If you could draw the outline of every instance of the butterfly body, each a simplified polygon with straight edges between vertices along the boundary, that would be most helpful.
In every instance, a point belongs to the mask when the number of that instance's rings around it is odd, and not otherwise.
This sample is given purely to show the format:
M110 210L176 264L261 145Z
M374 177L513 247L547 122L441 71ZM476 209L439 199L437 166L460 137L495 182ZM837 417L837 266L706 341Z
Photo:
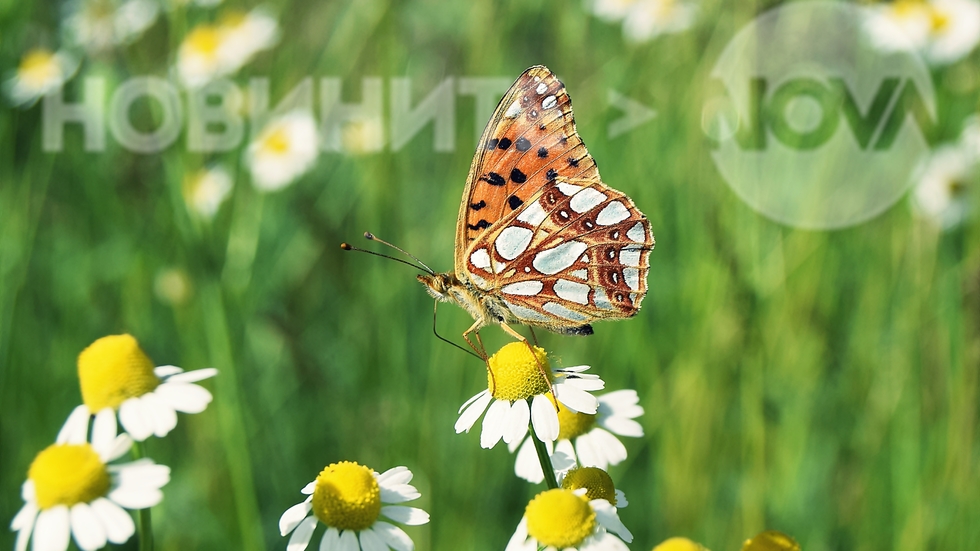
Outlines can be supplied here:
M502 98L480 140L467 179L457 221L454 272L418 276L435 299L457 303L475 318L463 337L489 324L500 324L507 332L519 337L507 324L535 326L565 334L591 335L593 321L628 318L636 314L647 291L648 258L655 242L648 221L628 196L603 184L595 163L576 130L570 100L563 84L544 66L534 66L525 71Z

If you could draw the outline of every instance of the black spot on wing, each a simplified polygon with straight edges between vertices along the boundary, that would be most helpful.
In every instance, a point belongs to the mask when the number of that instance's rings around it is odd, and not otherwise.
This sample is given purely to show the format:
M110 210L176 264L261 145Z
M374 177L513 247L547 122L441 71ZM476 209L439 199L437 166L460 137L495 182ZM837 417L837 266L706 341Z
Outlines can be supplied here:
M508 198L508 204L511 210L515 210L523 204L523 200L516 196L517 195L513 195Z
M500 175L494 172L489 172L486 177L481 177L480 180L485 181L491 185L496 186L503 186L506 182L504 178Z
M537 156L540 158L546 158L548 155L548 149L542 146L537 151Z
M486 207L486 203L483 199L481 201L477 203L473 203L469 205L472 210L476 211Z
M510 175L510 179L517 184L521 184L527 181L527 176L521 171L515 167L512 171Z
M486 147L487 150L492 150L496 148L498 144L499 140L495 138L488 140Z
M556 179L558 175L557 171L556 170L552 168L547 171L546 176L547 180L552 181Z
M515 141L515 146L518 151L523 152L527 151L531 146L531 142L527 138L523 137L518 138L516 142Z
M512 141L509 139L505 137L505 138L500 139L497 145L497 147L501 150L506 150L512 145Z
M484 229L489 227L490 225L488 221L484 219L480 219L475 225L471 224L467 225L469 229L474 230Z

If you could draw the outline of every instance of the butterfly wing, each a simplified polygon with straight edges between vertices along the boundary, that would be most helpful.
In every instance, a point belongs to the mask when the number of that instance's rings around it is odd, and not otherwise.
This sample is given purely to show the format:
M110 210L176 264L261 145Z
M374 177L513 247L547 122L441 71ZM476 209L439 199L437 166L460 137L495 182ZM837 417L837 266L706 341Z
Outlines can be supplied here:
M480 139L468 176L458 217L455 247L455 273L461 280L467 277L466 252L479 237L505 217L519 209L532 196L559 177L599 180L598 171L576 130L570 100L563 84L545 66L535 66L526 70L503 96Z

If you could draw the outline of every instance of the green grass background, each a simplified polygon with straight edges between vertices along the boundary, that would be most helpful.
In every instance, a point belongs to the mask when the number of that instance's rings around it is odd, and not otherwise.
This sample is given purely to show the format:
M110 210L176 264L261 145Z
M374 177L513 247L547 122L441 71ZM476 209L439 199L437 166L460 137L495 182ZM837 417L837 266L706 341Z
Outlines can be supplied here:
M914 217L905 200L866 224L834 232L799 231L768 221L740 201L715 171L700 121L712 64L733 33L772 3L704 1L695 29L638 46L624 43L619 27L590 17L578 2L510 1L443 2L362 0L355 2L277 2L284 38L235 77L270 76L275 99L306 76L342 76L351 102L364 76L392 77L411 76L417 99L448 76L516 76L530 64L546 64L564 80L575 103L578 126L607 183L629 194L650 219L657 238L643 311L629 321L599 324L589 339L538 334L561 365L590 364L612 389L638 389L646 438L625 440L630 458L610 472L631 503L620 515L636 536L631 549L648 549L669 536L687 535L715 551L736 551L744 539L768 527L790 533L809 551L966 551L980 548L980 449L977 402L980 383L980 230L975 223L943 235ZM111 139L105 153L84 153L78 127L68 129L64 153L41 152L40 109L0 109L0 521L8 523L21 505L19 489L33 456L50 443L80 397L74 361L82 348L105 334L132 332L156 363L221 370L207 385L216 399L202 415L184 416L169 437L147 442L150 456L173 469L163 502L152 511L158 549L285 549L276 521L323 465L352 459L381 470L401 464L413 469L431 524L407 529L420 549L503 549L536 487L516 478L505 446L480 450L478 434L454 435L456 408L486 383L481 363L431 336L431 301L405 267L338 249L368 229L407 248L439 270L451 270L455 216L475 141L473 100L458 96L456 152L433 153L431 124L400 151L359 156L323 154L314 169L285 191L263 196L252 188L239 151L209 156L187 153L184 138L160 155L133 155ZM166 75L180 39L193 24L210 18L208 9L169 13L134 44L84 64L80 74L107 76L110 88L131 75ZM56 34L61 4L0 1L0 67L13 68L24 50ZM964 116L978 106L977 55L935 75L941 116L934 140L953 139ZM234 193L210 225L190 216L179 192L185 174L217 159L237 175ZM620 115L605 104L608 87L659 110L657 119L623 136L607 140L604 127ZM189 301L171 306L154 295L154 278L170 267L185 270L193 286ZM439 310L441 332L458 336L472 320L448 304ZM491 349L507 341L497 328L482 332ZM13 534L0 529L0 548L12 548Z

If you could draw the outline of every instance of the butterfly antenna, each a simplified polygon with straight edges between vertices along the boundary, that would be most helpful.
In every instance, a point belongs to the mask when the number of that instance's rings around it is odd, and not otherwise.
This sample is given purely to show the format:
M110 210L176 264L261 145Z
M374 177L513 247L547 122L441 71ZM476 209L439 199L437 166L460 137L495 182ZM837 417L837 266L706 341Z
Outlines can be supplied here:
M417 257L398 247L377 237L373 234L369 232L365 232L364 237L369 240L373 240L390 247L413 259L420 265L426 269L430 274L434 275L436 273Z
M345 242L340 245L341 249L348 251L358 251L388 259L407 265L419 271L425 271L431 275L432 275L432 271L421 267L399 258L394 257L380 253L356 247L355 247Z
M434 301L433 316L433 323L432 327L434 335L439 339L461 350L466 353L471 355L482 361L480 357L472 351L465 348L458 344L443 337L438 333L436 324L437 314L438 300Z

